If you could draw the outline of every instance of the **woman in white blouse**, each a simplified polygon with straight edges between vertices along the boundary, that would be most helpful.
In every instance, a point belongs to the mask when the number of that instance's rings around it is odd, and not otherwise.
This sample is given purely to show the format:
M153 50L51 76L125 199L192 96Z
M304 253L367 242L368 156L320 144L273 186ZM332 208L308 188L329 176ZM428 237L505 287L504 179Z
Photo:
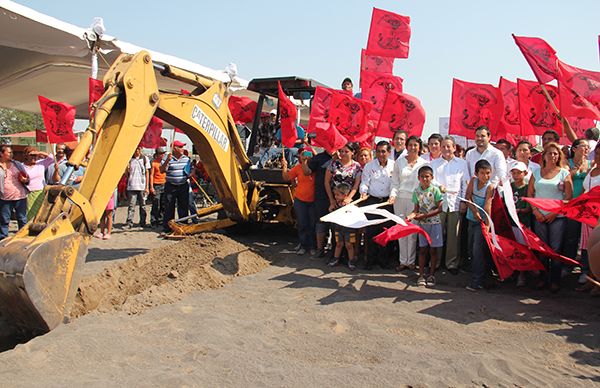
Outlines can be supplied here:
M419 156L422 147L422 143L421 139L415 136L410 136L407 140L406 145L407 155L397 158L392 175L391 190L388 202L393 203L395 214L404 218L411 213L414 208L412 201L412 194L419 184L418 179L418 169L428 162ZM415 266L417 236L415 234L399 239L399 265L396 270L401 271L407 268L414 270Z

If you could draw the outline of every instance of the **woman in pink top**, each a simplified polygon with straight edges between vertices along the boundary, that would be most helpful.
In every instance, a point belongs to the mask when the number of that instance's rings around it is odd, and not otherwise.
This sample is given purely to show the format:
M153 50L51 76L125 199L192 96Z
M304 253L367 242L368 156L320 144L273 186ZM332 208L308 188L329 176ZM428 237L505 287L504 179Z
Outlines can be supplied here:
M54 163L54 157L45 152L39 151L33 147L26 147L24 151L25 157L25 169L30 179L27 188L29 191L27 198L27 221L31 220L37 213L43 201L43 190L46 184L45 178L45 174L47 167Z
M26 186L29 182L29 177L23 164L12 159L13 154L12 149L9 145L4 144L0 146L0 240L8 237L8 230L12 211L14 208L19 228L20 230L26 223L27 198L28 190Z

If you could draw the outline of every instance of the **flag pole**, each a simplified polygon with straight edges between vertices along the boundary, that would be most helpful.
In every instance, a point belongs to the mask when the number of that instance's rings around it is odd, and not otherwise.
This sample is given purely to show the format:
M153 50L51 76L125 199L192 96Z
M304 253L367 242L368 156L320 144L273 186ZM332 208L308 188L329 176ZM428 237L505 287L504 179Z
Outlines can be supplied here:
M50 152L52 155L54 160L56 160L56 158L54 150L52 147L52 143L51 145L48 135L46 133L47 139L47 143L49 147Z
M570 125L567 120L563 117L561 113L552 99L548 91L543 83L540 83L540 86L546 98L553 108L556 114L557 114L563 125L561 131L561 138L565 133L565 126L569 126L570 129Z
M171 140L171 153L173 152L174 146L175 137L176 131L175 127L173 127L173 132Z

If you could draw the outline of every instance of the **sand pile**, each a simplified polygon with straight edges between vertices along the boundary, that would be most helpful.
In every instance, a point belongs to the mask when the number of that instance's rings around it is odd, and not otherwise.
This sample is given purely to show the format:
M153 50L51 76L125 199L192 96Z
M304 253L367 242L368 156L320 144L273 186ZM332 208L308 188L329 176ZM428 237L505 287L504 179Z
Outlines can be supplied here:
M231 281L235 277L256 273L268 265L266 260L243 245L223 235L209 233L188 238L180 242L153 250L145 254L135 256L122 263L110 266L101 273L82 279L71 314L74 318L94 311L105 312L118 310L133 314L139 313L150 307L178 301L188 292L199 289L218 288Z

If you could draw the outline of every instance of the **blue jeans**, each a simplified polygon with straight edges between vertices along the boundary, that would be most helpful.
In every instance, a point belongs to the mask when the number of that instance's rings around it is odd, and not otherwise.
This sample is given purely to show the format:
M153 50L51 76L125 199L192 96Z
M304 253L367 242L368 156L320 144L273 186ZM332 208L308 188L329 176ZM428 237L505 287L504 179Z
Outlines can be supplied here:
M170 228L168 224L169 220L175 219L175 208L177 207L178 218L182 218L187 216L189 211L189 184L186 182L180 185L174 185L166 182L164 194L165 200L165 215L163 221L163 232L169 232Z
M294 208L296 216L299 241L302 247L307 250L314 249L316 248L315 223L315 214L314 203L310 202L305 202L296 198L294 201Z
M560 252L563 245L567 223L567 218L563 217L559 217L550 223L541 223L534 219L533 222L534 231L538 237L552 248L556 252ZM561 278L562 263L556 260L552 260L546 257L546 262L544 263L550 271L550 282L559 285Z
M0 200L0 241L8 236L8 230L12 212L13 208L15 211L19 229L21 229L27 222L27 197L19 200Z
M469 251L471 258L471 264L472 274L471 287L478 288L482 287L490 269L490 263L491 259L488 245L483 235L480 223L468 220L468 231Z

